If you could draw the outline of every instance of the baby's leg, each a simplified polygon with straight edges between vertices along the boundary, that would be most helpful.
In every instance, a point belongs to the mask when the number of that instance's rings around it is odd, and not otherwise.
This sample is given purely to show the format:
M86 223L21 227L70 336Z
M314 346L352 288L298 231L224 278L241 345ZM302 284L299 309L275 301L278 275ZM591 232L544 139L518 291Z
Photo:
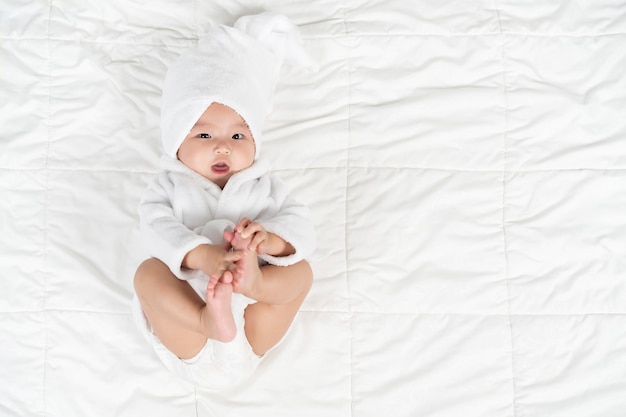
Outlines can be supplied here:
M259 302L249 305L244 312L245 321L244 331L253 351L256 355L262 355L279 342L288 330L308 292L308 291L299 295L297 298L286 304L275 305Z
M257 303L247 306L245 313L245 334L255 354L262 355L282 339L294 319L311 287L313 275L309 265L305 260L287 267L269 265L259 268L256 255L252 251L243 260L244 279L249 277L252 282L247 282L248 286L244 295L257 300Z
M203 301L187 283L176 278L165 264L155 258L142 262L135 275L135 289L144 312L155 334L166 347L180 358L191 358L199 352L209 338L227 342L234 338L236 330L231 309L232 288L230 284L219 283L214 278L207 288L207 304Z
M290 266L265 265L259 268L257 254L253 251L246 251L241 260L236 263L240 269L241 273L236 274L232 282L234 292L242 294L255 300L270 304L286 304L291 302L303 293L307 293L311 285L312 273L310 266L305 260Z

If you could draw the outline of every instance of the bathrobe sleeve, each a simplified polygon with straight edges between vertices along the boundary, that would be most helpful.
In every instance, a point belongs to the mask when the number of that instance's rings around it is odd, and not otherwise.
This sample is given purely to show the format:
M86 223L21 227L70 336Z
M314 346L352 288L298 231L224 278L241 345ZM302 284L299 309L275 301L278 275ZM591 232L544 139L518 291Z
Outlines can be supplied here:
M174 185L167 172L162 172L155 177L148 187L139 205L140 234L143 242L152 257L156 257L167 265L175 276L181 279L187 279L181 268L183 259L189 251L201 244L211 244L212 242L206 237L199 235L184 225L176 215L171 199L174 195Z
M285 183L279 178L273 175L270 200L274 202L266 211L261 213L257 221L268 231L280 237L292 245L296 251L293 255L278 257L265 254L258 257L273 265L288 266L311 257L315 249L315 229L308 208L299 202L293 197Z

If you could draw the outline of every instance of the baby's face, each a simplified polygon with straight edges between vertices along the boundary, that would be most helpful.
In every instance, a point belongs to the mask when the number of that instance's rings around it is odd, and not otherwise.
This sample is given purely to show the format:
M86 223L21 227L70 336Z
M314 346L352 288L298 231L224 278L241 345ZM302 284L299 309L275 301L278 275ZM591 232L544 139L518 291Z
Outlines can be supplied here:
M238 113L226 106L218 103L212 103L202 115L193 127L182 143L178 151L178 159L184 164L206 178L223 188L230 177L253 164L255 155L255 143L248 126Z

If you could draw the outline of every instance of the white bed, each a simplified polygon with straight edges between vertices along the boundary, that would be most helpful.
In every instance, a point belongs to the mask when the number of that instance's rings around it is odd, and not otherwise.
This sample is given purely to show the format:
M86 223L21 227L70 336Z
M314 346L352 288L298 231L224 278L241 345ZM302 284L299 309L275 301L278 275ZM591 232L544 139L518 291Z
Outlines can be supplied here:
M623 417L626 413L626 32L626 1L480 0L469 1L385 0L240 1L12 0L0 5L0 416L234 416ZM285 68L276 92L274 111L266 124L264 154L274 156L273 167L312 209L318 234L314 287L283 344L272 352L247 387L217 395L203 392L169 374L134 327L130 312L133 272L144 255L137 248L137 205L139 196L158 167L160 148L158 124L161 82L168 64L197 39L210 20L231 25L237 17L265 10L286 14L300 27L305 45L321 66L317 74Z

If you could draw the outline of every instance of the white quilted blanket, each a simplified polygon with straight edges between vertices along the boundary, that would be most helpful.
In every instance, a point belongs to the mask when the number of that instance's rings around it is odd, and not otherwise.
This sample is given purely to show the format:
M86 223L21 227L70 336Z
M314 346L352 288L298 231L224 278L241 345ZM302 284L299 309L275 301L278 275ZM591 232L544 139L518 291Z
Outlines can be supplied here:
M371 0L251 1L5 0L0 5L0 416L233 416L624 417L626 411L626 0L505 0L438 1ZM321 65L315 74L285 68L275 98L275 110L265 126L264 154L275 156L273 167L312 209L318 232L319 254L314 263L315 285L284 343L270 354L248 386L218 395L203 392L169 374L133 326L130 313L133 273L143 254L136 250L138 197L157 168L160 149L158 122L162 78L169 63L198 38L209 20L230 24L238 17L266 10L286 14L300 27L306 47Z

